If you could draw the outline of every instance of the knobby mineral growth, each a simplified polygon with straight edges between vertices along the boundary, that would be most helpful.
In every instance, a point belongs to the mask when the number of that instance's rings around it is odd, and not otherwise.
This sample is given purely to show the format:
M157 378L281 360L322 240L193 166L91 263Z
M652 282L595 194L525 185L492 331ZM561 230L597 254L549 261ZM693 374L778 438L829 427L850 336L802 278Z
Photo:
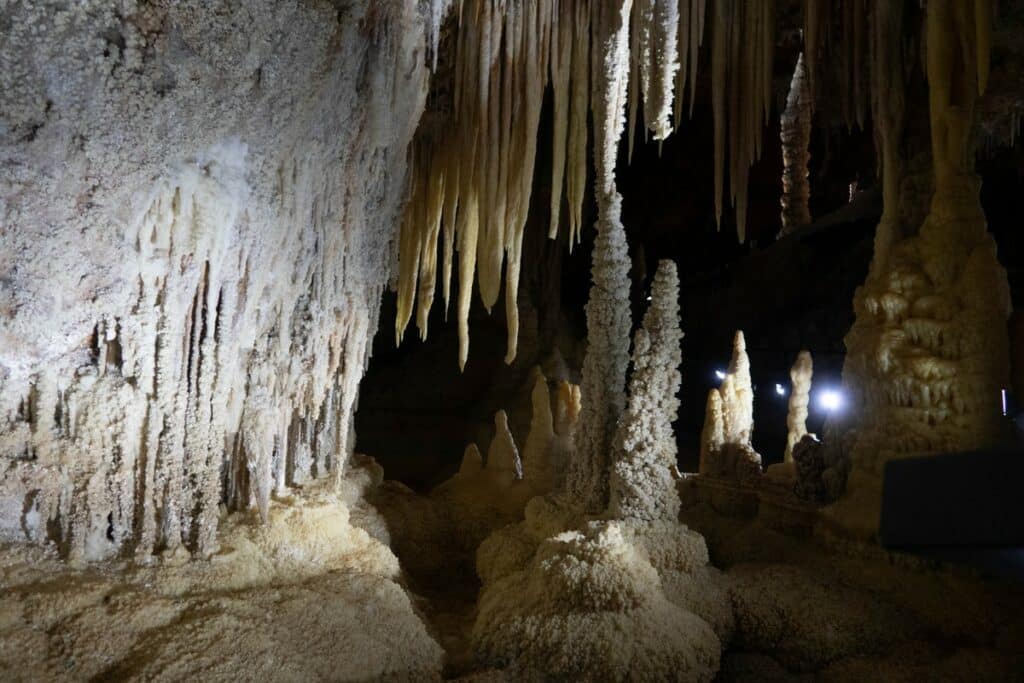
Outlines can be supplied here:
M903 92L879 92L875 118L882 149L885 210L876 237L876 250L868 277L855 298L855 322L846 339L847 351L843 375L853 397L854 433L849 487L852 498L840 504L835 513L866 534L877 528L881 475L885 463L890 459L948 451L965 451L998 444L1007 437L1000 411L1000 390L1009 383L1009 350L1005 323L1010 310L1009 288L978 198L980 183L974 168L974 109L987 80L993 7L987 0L961 3L929 2L926 11L927 68L934 191L922 224L908 224L901 216L900 138L903 110ZM895 77L885 76L888 85L902 85L898 75L905 57L892 38L899 35L901 3L878 3L875 44L885 47L878 59L894 66Z
M618 427L615 443L615 457L612 463L610 513L619 518L674 521L678 520L679 498L675 483L677 445L672 423L677 417L679 401L682 332L680 328L678 275L675 263L663 260L659 265L651 290L651 302L644 317L643 326L634 336L633 363L627 406Z

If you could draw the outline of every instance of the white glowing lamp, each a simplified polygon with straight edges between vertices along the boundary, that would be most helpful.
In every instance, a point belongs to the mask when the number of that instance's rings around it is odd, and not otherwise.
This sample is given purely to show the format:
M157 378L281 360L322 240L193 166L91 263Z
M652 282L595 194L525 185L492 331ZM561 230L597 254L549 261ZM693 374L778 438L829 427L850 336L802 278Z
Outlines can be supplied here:
M834 389L826 389L821 392L818 398L819 404L823 409L829 413L833 413L841 409L844 401L842 393Z

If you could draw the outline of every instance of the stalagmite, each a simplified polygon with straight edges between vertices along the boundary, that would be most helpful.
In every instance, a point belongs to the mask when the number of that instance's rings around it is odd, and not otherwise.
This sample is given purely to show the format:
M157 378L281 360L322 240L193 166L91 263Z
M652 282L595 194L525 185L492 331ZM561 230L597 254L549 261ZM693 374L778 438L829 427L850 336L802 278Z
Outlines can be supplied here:
M746 353L745 339L742 331L737 331L734 337L732 356L726 375L719 389L721 394L725 429L724 436L727 443L750 444L753 430L753 395L749 359Z
M807 434L806 422L808 415L809 398L813 371L812 357L808 351L801 351L790 372L791 383L787 417L787 439L784 462L792 462L793 447Z
M988 17L992 5L980 0L976 3L929 2L927 6L927 62L931 142L935 185L928 214L921 225L902 225L898 179L888 175L898 164L897 138L903 106L900 92L876 96L878 135L884 144L885 210L878 232L886 234L875 253L868 279L855 296L855 322L845 340L848 350L842 375L851 395L853 421L850 425L852 466L846 495L830 512L853 532L871 535L877 530L882 472L888 460L940 452L967 451L1000 444L1007 436L1000 409L1000 391L1009 384L1009 345L1005 325L1010 309L1009 287L978 199L980 182L974 170L974 111L983 72L978 51L987 62L986 22L975 23L976 12ZM883 45L898 34L900 4L896 2L876 19L876 44ZM890 50L879 54L897 64L901 54Z
M761 456L752 448L753 418L753 391L743 331L737 331L734 338L732 356L729 367L719 388L710 390L706 407L705 420L701 437L700 472L720 476L737 477L743 480L760 475Z
M714 458L718 455L725 443L724 424L721 395L717 389L710 389L705 410L705 419L701 434L700 457L698 470L700 474L707 474L711 472Z
M809 224L811 219L808 207L809 190L808 173L809 149L811 130L811 102L809 86L802 52L796 64L787 97L785 110L781 117L781 135L783 162L782 188L782 236L792 232L797 228Z
M480 452L475 443L470 443L465 449L458 473L459 476L471 477L480 473L483 468L483 461Z
M552 454L555 437L554 422L547 380L538 368L535 383L531 395L532 409L530 427L523 453L523 477L537 488L550 489L558 476Z
M610 483L610 514L623 519L675 521L678 517L679 499L675 483L677 445L672 425L678 414L682 333L679 324L679 286L675 263L661 260L651 290L651 301L641 328L634 337L633 362L628 403L616 433Z
M488 449L485 471L497 481L504 485L509 485L513 482L523 478L523 469L518 450L508 425L507 415L502 409L495 414L495 434Z

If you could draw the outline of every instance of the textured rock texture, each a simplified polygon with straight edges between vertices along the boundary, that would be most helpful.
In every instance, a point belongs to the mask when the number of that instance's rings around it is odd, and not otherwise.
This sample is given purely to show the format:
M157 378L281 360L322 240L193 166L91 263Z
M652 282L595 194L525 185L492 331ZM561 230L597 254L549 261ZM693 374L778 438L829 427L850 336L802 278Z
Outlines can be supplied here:
M53 549L21 544L0 547L0 675L5 681L110 680L269 680L280 681L399 680L439 680L444 652L430 635L402 584L398 559L388 549L384 521L360 499L379 479L379 468L352 468L338 486L320 481L301 498L272 502L265 525L256 525L245 515L235 515L222 525L220 550L207 561L193 561L181 550L148 567L124 561L112 573L107 566L88 565L76 568L58 559Z
M847 351L843 376L853 398L851 465L848 496L833 510L834 516L856 533L870 534L877 528L882 476L886 462L898 458L988 447L1004 442L1010 434L1001 413L1000 392L1010 385L1009 342L1006 325L1011 309L1009 286L978 197L980 182L974 168L978 98L987 85L991 39L991 6L982 0L975 3L929 3L926 16L928 94L934 188L925 218L902 226L892 210L912 192L904 188L886 188L886 210L876 236L876 251L869 276L854 298L856 321L846 338ZM883 157L895 155L894 142L883 140Z
M679 510L679 498L675 482L677 476L677 446L672 424L678 414L682 332L679 325L679 282L675 263L666 260L660 263L651 290L651 302L645 315L642 328L634 335L633 364L626 410L618 426L610 478L610 513L617 518L652 521L657 520L676 521Z
M443 7L405 2L230 1L124 2L12 2L0 7L0 360L0 533L9 538L56 541L63 553L89 559L186 547L203 555L216 551L217 506L256 507L267 517L271 492L340 470L352 448L351 417L390 266L406 178L406 149L423 106L428 78L424 37Z

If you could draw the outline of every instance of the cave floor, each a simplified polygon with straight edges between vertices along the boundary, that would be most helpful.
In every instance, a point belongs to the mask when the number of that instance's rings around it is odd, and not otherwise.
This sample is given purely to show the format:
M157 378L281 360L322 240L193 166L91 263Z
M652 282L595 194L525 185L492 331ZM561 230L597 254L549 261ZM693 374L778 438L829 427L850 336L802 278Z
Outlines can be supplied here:
M757 518L724 516L704 501L683 510L682 521L705 536L713 563L725 572L736 618L736 632L723 657L720 681L924 681L1024 681L1024 584L981 574L973 570L885 550L834 537L801 537L779 532Z
M383 494L366 503L278 503L268 531L252 531L247 524L229 523L220 552L208 562L195 563L171 554L155 566L68 564L39 548L0 547L0 677L4 680L188 680L213 678L279 680L515 680L506 673L481 667L471 654L470 639L480 585L474 570L474 546L446 535L430 500L385 482ZM683 508L682 521L705 536L713 562L722 572L735 618L735 631L723 655L719 681L1024 681L1024 586L933 562L820 538L802 538L778 532L755 517L727 517L702 501Z

